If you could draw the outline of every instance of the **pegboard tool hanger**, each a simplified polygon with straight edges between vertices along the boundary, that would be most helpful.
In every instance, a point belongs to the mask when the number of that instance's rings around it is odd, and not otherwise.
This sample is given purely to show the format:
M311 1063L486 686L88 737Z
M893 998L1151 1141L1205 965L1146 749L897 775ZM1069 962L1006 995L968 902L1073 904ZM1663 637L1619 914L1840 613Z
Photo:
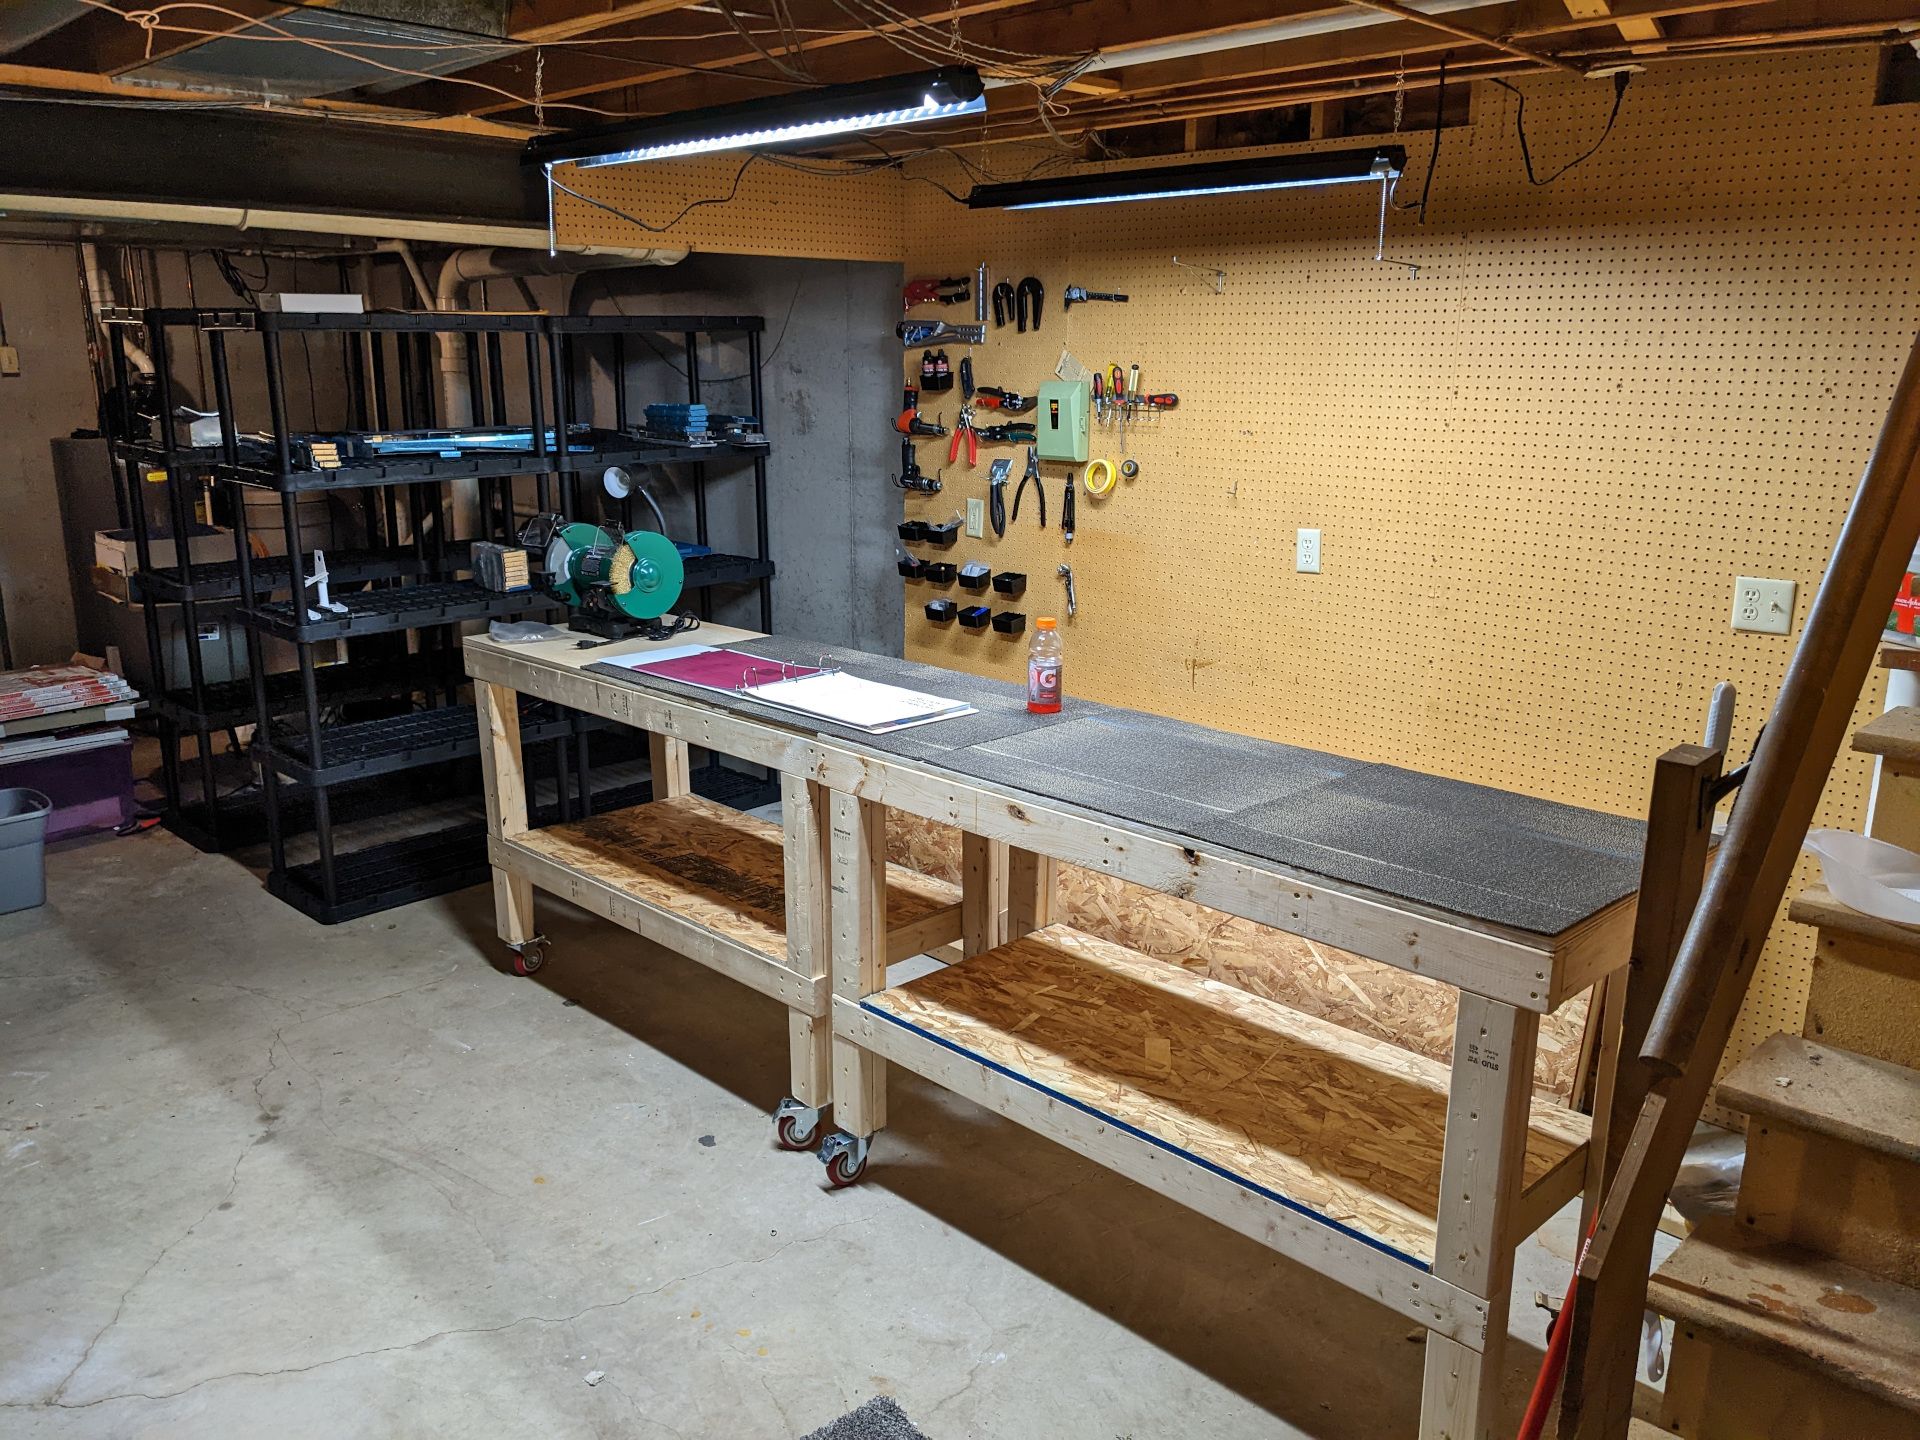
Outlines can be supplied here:
M1215 266L1185 262L1176 255L1171 258L1172 266L1198 270L1211 275L1213 292L1217 295L1223 294L1227 276L1226 269Z

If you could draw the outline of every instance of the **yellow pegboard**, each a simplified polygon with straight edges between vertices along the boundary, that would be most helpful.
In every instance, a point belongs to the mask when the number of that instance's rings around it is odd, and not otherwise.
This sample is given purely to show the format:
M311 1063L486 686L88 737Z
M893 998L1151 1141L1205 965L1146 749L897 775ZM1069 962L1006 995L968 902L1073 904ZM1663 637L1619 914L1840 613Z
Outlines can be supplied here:
M1614 134L1597 155L1546 189L1522 174L1511 95L1483 87L1470 126L1446 131L1427 226L1393 216L1387 253L1422 266L1417 278L1373 260L1378 191L1366 186L1030 212L960 212L928 186L907 195L908 274L963 274L984 258L997 278L1041 277L1049 298L1038 333L998 330L973 354L979 382L1032 391L1067 347L1088 366L1140 361L1147 388L1179 392L1179 410L1130 429L1126 450L1144 470L1103 502L1079 495L1079 537L1069 550L1056 529L1064 465L1047 465L1050 529L1023 524L941 556L1028 573L1027 614L1064 613L1057 564L1073 564L1081 614L1064 626L1068 693L1627 814L1642 810L1654 756L1699 734L1712 682L1731 678L1743 694L1734 750L1744 756L1781 680L1794 639L1734 633L1728 619L1736 574L1795 578L1802 622L1920 315L1920 107L1872 107L1876 51L1850 48L1806 56L1658 67L1634 79ZM1812 935L1782 920L1760 968L1730 1054L1802 1024ZM1543 174L1588 147L1605 121L1610 85L1528 79L1528 137ZM906 582L907 653L914 658L1018 679L1026 641L934 627L920 610L938 591ZM945 467L945 442L923 442L921 465L947 475L944 494L906 499L908 516L942 519L986 491L986 463ZM1871 770L1850 753L1838 764L1819 823L1859 827ZM1323 530L1324 573L1293 572L1294 531ZM1067 284L1129 292L1130 304L1060 308ZM1399 200L1417 196L1429 140L1416 135ZM1223 294L1204 273L1171 265L1173 255L1228 271ZM1118 434L1095 430L1095 453L1122 458ZM1859 713L1878 712L1878 680Z
M681 160L593 168L561 167L554 174L567 187L661 230L649 230L564 192L555 195L556 232L566 245L675 246L743 254L898 262L904 247L905 184L893 173L821 176L758 161L742 172L742 155L726 153ZM733 200L691 208L675 223L667 224L693 201L722 199L733 193Z

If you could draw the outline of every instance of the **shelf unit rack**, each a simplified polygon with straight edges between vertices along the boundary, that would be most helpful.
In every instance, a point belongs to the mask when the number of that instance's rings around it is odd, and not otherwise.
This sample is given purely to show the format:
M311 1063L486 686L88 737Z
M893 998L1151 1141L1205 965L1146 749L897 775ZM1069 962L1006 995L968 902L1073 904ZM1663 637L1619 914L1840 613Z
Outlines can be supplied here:
M714 588L754 583L759 591L759 629L771 631L773 562L770 551L768 500L769 445L720 442L710 446L688 446L650 436L634 415L629 382L630 342L653 336L675 336L680 343L688 403L703 404L703 378L698 341L702 335L739 334L746 342L746 374L752 414L764 423L762 340L764 317L740 315L554 316L548 323L553 342L555 424L563 432L573 421L585 364L593 353L601 354L613 379L613 427L592 429L590 447L562 458L573 513L584 518L584 494L597 491L600 474L609 466L633 467L672 463L688 464L693 473L695 540L702 547L711 546L708 493L715 471L729 462L749 461L754 483L754 534L751 554L714 552L687 558L686 590L697 596L701 617L711 619ZM630 527L634 518L632 496L622 502L622 522Z
M477 755L473 706L461 702L455 628L461 622L553 612L557 603L538 592L495 593L465 577L472 539L508 539L515 529L513 481L531 475L538 506L552 507L557 477L542 390L549 364L545 317L537 314L417 313L344 314L236 311L201 316L222 430L214 471L234 496L235 562L217 578L235 583L251 661L250 687L271 857L269 891L323 923L334 923L470 884L485 869L482 843L469 819L343 855L335 849L334 794L343 787L397 783L402 775L440 772ZM435 333L464 336L474 424L524 433L525 444L502 450L366 460L352 454L354 441L390 428L417 429L444 423L431 386ZM332 464L296 438L287 409L284 344L319 332L340 337L348 372L347 450ZM319 492L357 498L378 548L327 560L332 585L369 582L317 609L300 501ZM235 334L251 334L260 343L269 425L264 438L242 438L234 411L229 344ZM530 739L553 741L558 809L571 816L575 783L572 754L585 718L551 706L530 708L521 718ZM254 554L246 493L277 495L284 556L265 562ZM289 864L285 818L294 793L307 799L317 855L312 862ZM261 655L269 638L292 646L297 669L285 678L267 674ZM510 404L504 355L515 344L524 349L525 394ZM357 699L379 699L387 713L330 721L325 711ZM315 646L346 641L350 657L342 667L316 665ZM448 496L452 482L473 482L472 504ZM455 527L477 532L463 541L450 538Z

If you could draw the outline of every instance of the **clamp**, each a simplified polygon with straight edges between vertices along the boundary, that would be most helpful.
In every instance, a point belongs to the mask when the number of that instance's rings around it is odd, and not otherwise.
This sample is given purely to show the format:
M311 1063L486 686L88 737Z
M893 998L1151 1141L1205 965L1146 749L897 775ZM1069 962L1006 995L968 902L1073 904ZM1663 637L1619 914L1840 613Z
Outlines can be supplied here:
M1017 522L1021 502L1029 480L1034 484L1039 508L1039 524L1041 528L1046 528L1046 506L1043 480L1040 472L1037 448L1029 446L1026 469L1015 495L1012 518Z
M1004 537L1007 520L1005 500L1005 488L1010 475L1011 463L1010 458L997 458L990 463L990 494L989 505L991 522L996 538Z
M1028 316L1027 301L1031 294L1033 330L1037 332L1041 327L1041 314L1044 292L1041 282L1035 276L1027 276L1020 281L1017 290L1016 328L1018 333L1025 333L1028 328L1027 322Z
M994 321L996 327L1003 327L1015 315L1016 305L1016 291L1011 283L1003 280L996 284L992 293L992 298Z

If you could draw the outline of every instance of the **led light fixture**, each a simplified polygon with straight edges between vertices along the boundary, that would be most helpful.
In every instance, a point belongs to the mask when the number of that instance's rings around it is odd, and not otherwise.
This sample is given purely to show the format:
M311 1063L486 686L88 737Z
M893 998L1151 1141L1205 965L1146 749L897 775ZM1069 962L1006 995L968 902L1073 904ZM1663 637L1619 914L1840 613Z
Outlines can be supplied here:
M1105 171L974 187L967 198L971 208L1029 209L1146 200L1362 182L1386 182L1400 176L1407 153L1399 146L1377 146L1284 156Z
M624 164L708 152L783 145L824 136L962 116L985 110L984 87L976 68L948 67L872 81L832 86L538 138L528 144L525 160L546 167L569 162L583 168Z

